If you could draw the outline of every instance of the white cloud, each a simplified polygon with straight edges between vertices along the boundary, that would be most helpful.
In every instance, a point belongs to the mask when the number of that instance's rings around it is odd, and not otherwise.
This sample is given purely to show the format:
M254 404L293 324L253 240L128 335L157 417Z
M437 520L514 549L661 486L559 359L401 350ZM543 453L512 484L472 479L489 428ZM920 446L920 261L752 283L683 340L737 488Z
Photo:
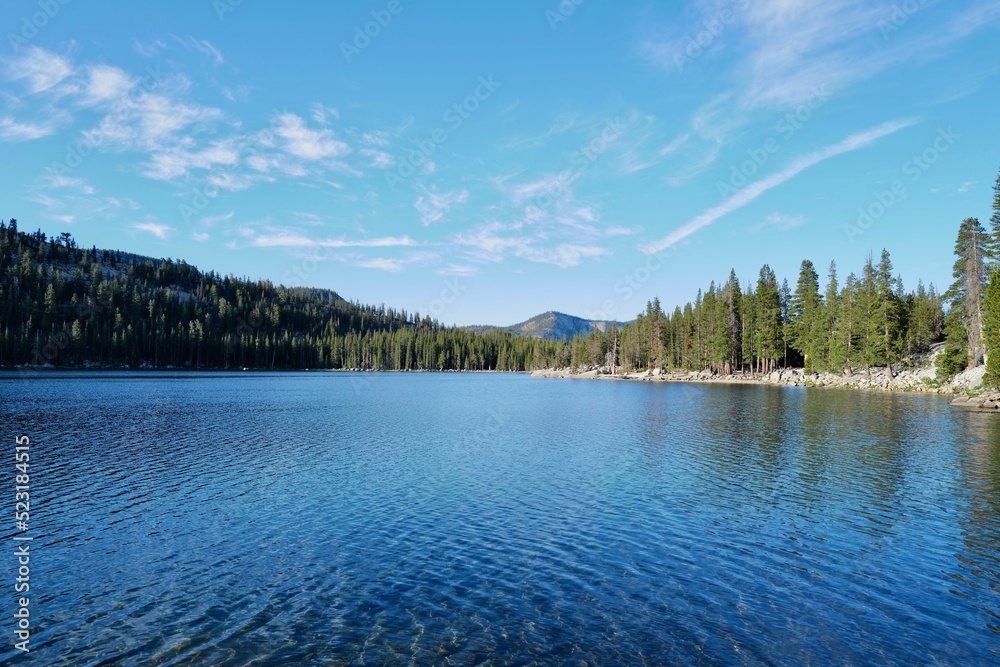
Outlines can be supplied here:
M496 222L490 222L479 226L472 230L458 234L454 238L454 244L468 248L473 258L481 262L501 262L504 258L508 251L514 251L526 247L530 244L530 239L518 236L511 236L506 233L519 231L523 225L515 224L507 224Z
M464 190L440 194L432 192L424 188L425 195L419 196L414 205L420 215L421 223L426 226L439 221L455 206L467 202L469 198L469 190Z
M137 52L145 57L151 57L167 46L165 42L161 40L154 40L150 42L142 42L138 40L133 40L133 46Z
M533 181L514 186L509 189L508 193L514 206L523 206L531 200L547 197L553 199L563 196L572 195L571 185L578 178L568 170L557 174L550 174Z
M690 139L690 133L683 133L674 138L669 144L660 149L659 155L665 157L669 156L675 153Z
M802 215L796 215L782 214L777 212L769 215L765 220L750 227L749 232L756 233L766 229L774 229L780 231L788 231L800 227L805 224L805 217Z
M114 100L125 96L136 84L136 80L130 77L121 69L104 65L88 67L88 78L83 91L84 100L85 104L97 104Z
M75 189L86 195L91 195L95 193L95 189L89 185L81 178L74 177L58 174L51 174L48 178L45 187L59 189L57 188Z
M180 148L171 149L154 154L146 167L144 175L154 180L171 180L185 175L192 169L210 170L217 165L235 165L240 157L231 142L221 143L217 141L208 147L199 151L190 151ZM229 183L226 178L217 179L217 188L222 183ZM242 189L231 187L225 189Z
M796 0L748 0L739 3L728 0L696 0L678 23L680 28L663 27L657 37L643 41L639 50L654 63L679 76L694 76L689 69L705 54L728 53L737 57L727 79L737 81L731 106L733 119L741 117L747 110L759 107L792 107L807 101L818 83L828 86L835 94L846 86L874 75L893 65L941 56L949 45L994 21L1000 14L999 0L983 0L957 10L953 3L921 2L918 16L907 14L904 26L887 34L884 28L897 18L898 4L865 0L827 0L819 3ZM686 56L691 41L705 33L708 24L720 26L707 45L701 45L694 59ZM732 10L732 19L724 24L718 20L725 9Z
M174 100L164 95L141 91L138 95L119 100L102 120L96 132L91 133L98 143L111 146L121 150L160 152L172 145L188 148L194 143L193 135L195 130L204 129L210 122L222 119L222 112L216 108L185 104Z
M378 130L362 134L361 138L361 142L369 146L386 147L390 142L390 136L388 132Z
M0 138L13 142L33 140L50 135L54 130L51 126L41 125L33 123L20 123L9 117L4 117L0 119Z
M210 57L214 65L220 65L225 62L223 56L215 46L210 41L189 36L185 38L174 36L177 41L188 50L192 50Z
M326 125L333 120L339 119L339 112L336 108L328 107L319 103L315 103L311 105L311 116L314 121L320 124Z
M379 258L365 259L357 262L356 266L395 273L399 272L405 269L408 265L418 263L424 263L438 259L437 255L430 253L414 253L404 258Z
M68 60L52 52L36 46L26 48L22 55L4 60L9 80L26 80L30 93L36 93L51 89L73 73L73 67Z
M407 263L403 260L395 258L376 258L358 262L358 266L364 268L375 269L390 272L401 272L405 267Z
M418 245L414 240L407 236L358 239L350 240L342 238L315 239L294 231L279 231L269 234L255 236L251 244L256 247L312 247L337 248L374 248L397 247L410 247Z
M390 167L394 164L395 160L392 155L380 150L369 148L364 148L360 150L361 154L371 159L371 166L380 169L385 169Z
M583 258L595 258L607 254L607 250L596 246L585 246L574 244L561 244L553 248L542 248L528 247L521 250L518 255L530 261L555 265L561 268L568 268L578 266Z
M141 223L134 223L132 226L133 229L151 234L162 240L166 240L171 232L176 231L172 228L162 224L151 222L145 222Z
M450 264L449 265L436 271L437 275L448 276L466 277L476 275L479 271L476 267L468 265Z
M877 140L914 124L914 120L890 121L877 127L851 136L839 143L807 155L799 159L783 170L767 178L751 183L724 202L702 213L686 224L660 240L646 245L640 248L645 253L652 254L669 248L701 229L712 224L721 218L745 206L766 192L790 180L803 171L830 158L869 146Z
M336 138L331 130L326 129L320 130L310 129L302 118L293 113L286 112L276 115L273 120L274 124L273 134L284 140L284 149L287 153L302 159L313 161L344 156L351 152L351 148L344 142Z

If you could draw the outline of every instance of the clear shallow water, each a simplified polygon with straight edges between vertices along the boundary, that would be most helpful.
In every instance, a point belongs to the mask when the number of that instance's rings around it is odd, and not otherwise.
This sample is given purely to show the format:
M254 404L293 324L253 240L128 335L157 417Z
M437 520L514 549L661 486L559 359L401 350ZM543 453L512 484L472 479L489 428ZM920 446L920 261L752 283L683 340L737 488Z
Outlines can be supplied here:
M28 665L431 665L996 664L1000 659L1000 418L954 411L939 397L780 388L542 380L515 375L401 374L76 374L0 377L0 436L11 450L16 433L32 436L32 653L26 657L0 646L0 661ZM4 596L3 618L13 614L13 593ZM1 566L12 582L10 556Z

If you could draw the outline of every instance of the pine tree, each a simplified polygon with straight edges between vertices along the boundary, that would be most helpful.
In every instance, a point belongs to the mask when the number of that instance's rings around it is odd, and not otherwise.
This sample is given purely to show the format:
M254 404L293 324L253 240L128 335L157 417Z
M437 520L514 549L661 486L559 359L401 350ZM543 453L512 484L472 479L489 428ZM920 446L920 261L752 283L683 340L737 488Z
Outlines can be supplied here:
M987 280L987 235L977 218L968 218L961 224L955 247L956 260L953 271L955 281L945 294L944 299L950 302L950 309L966 332L967 340L968 366L972 368L979 364L985 353L983 341L983 294Z
M808 374L819 369L817 356L821 305L819 290L818 275L811 261L805 259L802 263L796 289L790 300L789 344L803 356L805 370Z
M943 382L947 381L968 367L970 356L968 352L968 336L960 314L956 309L952 308L946 317L944 322L945 348L938 356L936 361L937 377L939 381Z
M741 339L742 323L742 296L739 282L734 270L731 270L730 277L723 291L722 301L724 305L724 323L726 343L726 374L731 374L742 365L741 352L742 343Z
M1000 261L1000 174L999 172L994 187L994 195L992 211L992 215L990 220L991 228L991 237L989 241L987 249L991 258L995 261Z
M749 281L744 293L742 302L741 353L743 367L750 366L751 372L755 371L754 363L757 355L756 340L757 312L756 300L752 285Z
M906 337L906 352L911 355L928 351L934 343L941 339L944 316L940 299L937 295L933 285L926 290L921 280L918 284L916 293L912 295L912 304L908 321Z
M757 350L759 371L765 373L769 373L775 370L778 360L782 358L784 353L782 299L775 275L772 269L765 263L760 272L756 292L757 322L757 339L755 343Z
M889 253L883 249L878 267L871 275L871 289L869 299L868 346L866 360L868 365L886 367L889 377L893 378L892 365L899 357L901 337L901 307L898 296L894 290L895 282L892 275L893 270Z
M983 309L984 313L984 334L986 347L991 352L987 355L986 372L983 381L984 386L995 388L1000 387L1000 267L992 272L989 281L984 297Z
M846 352L840 332L842 327L840 297L836 263L832 261L829 268L826 296L822 312L820 329L825 334L822 349L825 358L823 365L825 369L838 372L843 369L846 359Z

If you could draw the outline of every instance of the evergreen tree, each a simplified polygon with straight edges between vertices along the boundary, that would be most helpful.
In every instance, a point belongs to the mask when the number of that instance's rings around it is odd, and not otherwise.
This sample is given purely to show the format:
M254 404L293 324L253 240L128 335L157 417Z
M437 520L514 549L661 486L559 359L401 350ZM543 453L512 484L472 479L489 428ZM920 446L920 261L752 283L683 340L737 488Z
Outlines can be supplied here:
M783 330L784 326L781 295L774 272L766 263L760 271L756 292L757 330L757 339L755 343L758 361L758 370L766 374L775 370L778 360L782 358L784 353L784 345Z
M1000 174L999 172L994 185L994 194L992 210L992 215L990 220L991 228L991 236L987 247L990 257L995 261L1000 261Z
M985 353L983 341L983 296L987 279L987 236L978 219L968 218L961 224L955 247L956 260L953 271L955 281L943 297L950 302L950 311L965 330L967 339L968 366L971 368L979 364Z
M822 302L819 293L818 275L811 260L804 260L801 265L796 289L790 300L789 344L802 355L806 372L811 373L821 368L818 352L822 338L819 327L820 323Z
M986 347L990 352L987 357L985 375L982 383L987 387L996 388L1000 387L1000 268L996 268L991 274L984 298L984 334Z
M846 361L847 355L840 332L843 325L841 321L841 307L836 263L832 261L829 268L826 296L824 306L821 310L820 328L823 333L823 342L821 347L822 367L831 371L841 371Z
M953 308L949 312L944 321L945 348L938 356L936 361L937 377L939 381L943 382L947 381L968 367L970 356L968 350L968 337L967 332L959 312Z
M893 270L889 253L883 249L878 267L872 274L872 283L869 299L868 346L866 360L868 365L885 366L890 378L893 376L891 364L898 360L902 340L901 307L899 297L894 290L895 282L892 275Z

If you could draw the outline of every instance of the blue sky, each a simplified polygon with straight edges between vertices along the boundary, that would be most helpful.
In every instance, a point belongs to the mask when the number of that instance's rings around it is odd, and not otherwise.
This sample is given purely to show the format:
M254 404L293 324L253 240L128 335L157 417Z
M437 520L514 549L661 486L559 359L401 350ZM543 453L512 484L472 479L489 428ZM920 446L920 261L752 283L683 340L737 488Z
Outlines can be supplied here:
M1000 160L1000 1L731 0L660 3L595 0L483 3L406 1L265 3L259 0L182 0L125 4L96 0L19 0L4 2L0 70L0 217L17 217L22 228L73 233L80 243L176 258L226 274L335 289L349 299L432 314L448 324L510 324L551 309L589 317L630 319L655 295L670 309L734 268L745 284L765 261L793 284L802 258L812 259L824 277L830 260L837 261L843 277L886 246L909 289L918 281L948 284L957 224L970 215L987 222Z

